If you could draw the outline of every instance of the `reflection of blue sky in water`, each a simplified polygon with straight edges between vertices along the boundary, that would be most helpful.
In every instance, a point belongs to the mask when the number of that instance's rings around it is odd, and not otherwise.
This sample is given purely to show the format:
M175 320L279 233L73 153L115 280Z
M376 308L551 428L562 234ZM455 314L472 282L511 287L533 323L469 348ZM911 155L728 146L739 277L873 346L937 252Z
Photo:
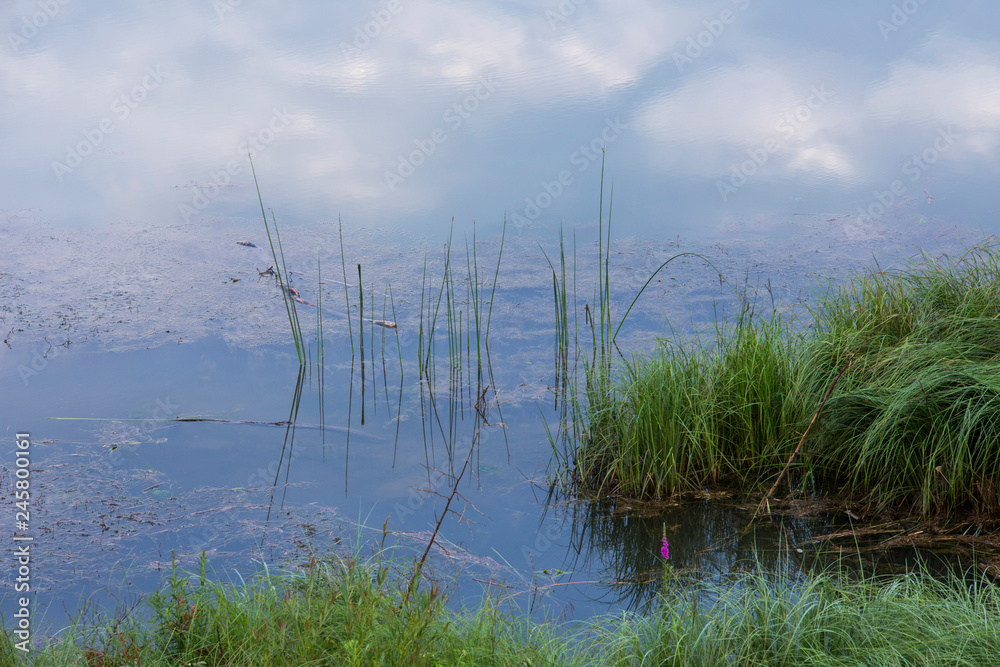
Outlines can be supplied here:
M49 18L36 2L10 2L0 12L0 65L3 210L33 209L57 224L99 225L109 220L181 221L181 206L201 207L200 217L254 214L245 155L248 137L258 137L257 159L267 203L287 216L310 220L342 213L353 226L428 228L446 222L534 214L526 198L539 205L534 227L584 223L594 217L598 172L589 147L609 140L609 170L616 178L616 217L623 230L647 237L719 233L735 220L803 212L844 215L863 210L896 209L995 231L995 215L983 196L996 176L1000 115L1000 49L994 40L999 9L988 3L852 2L823 5L782 2L555 2L538 4L446 2L341 4L218 2L65 4ZM90 153L59 180L52 163L75 163L66 146Z

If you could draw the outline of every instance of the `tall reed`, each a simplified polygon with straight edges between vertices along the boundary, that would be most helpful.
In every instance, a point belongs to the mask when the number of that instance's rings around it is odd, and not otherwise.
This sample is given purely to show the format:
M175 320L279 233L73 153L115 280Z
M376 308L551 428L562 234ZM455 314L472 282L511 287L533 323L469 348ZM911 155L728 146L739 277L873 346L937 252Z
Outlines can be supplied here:
M584 328L589 327L591 353L584 356L579 346L579 321L576 305L576 253L574 237L573 268L573 323L574 367L582 360L585 381L581 391L575 373L569 378L570 323L565 244L562 229L559 234L559 267L543 252L551 270L555 313L555 349L557 408L561 394L563 407L557 439L548 431L550 443L561 467L598 491L657 496L698 484L701 479L715 479L732 467L745 468L737 462L723 470L721 459L710 450L702 452L697 461L675 460L681 452L701 451L704 430L694 424L700 417L685 418L684 422L669 421L668 415L681 416L686 409L696 407L692 397L684 397L684 392L697 393L702 373L698 358L662 351L671 358L657 357L659 363L679 363L689 377L672 371L664 375L643 367L643 362L626 360L616 341L632 311L655 277L679 257L696 257L715 270L714 264L698 253L678 253L663 261L649 276L616 324L613 319L610 268L613 190L612 184L606 222L603 207L605 162L602 157L594 306L584 304ZM727 421L753 419L753 407L720 404L717 409L719 427ZM637 391L619 396L619 387L634 384ZM717 397L722 398L741 391L732 384ZM740 343L729 352L736 355L749 351ZM612 359L617 351L625 365L615 366ZM726 389L720 380L718 390ZM720 275L723 284L730 284ZM663 396L673 396L672 402Z
M460 260L458 251L453 244L454 228L450 231L441 256L440 275L436 274L429 255L425 254L420 293L417 351L419 372L421 377L421 403L428 402L422 412L425 440L432 448L436 431L445 442L449 461L459 425L483 393L483 389L494 386L490 357L490 329L505 242L506 218L501 235L492 285L487 296L479 268L479 246L474 226L471 244L466 238L465 249L465 277L454 270ZM446 394L438 394L438 344L442 347L447 346L447 368L448 386ZM476 353L475 363L470 360L473 347Z
M338 215L338 228L342 262L342 270L345 298L345 312L347 319L351 354L353 363L354 355L353 330L350 323L350 302L348 288L348 283L346 273L346 256L344 252L342 222Z
M322 289L323 285L321 269L321 254L317 252L317 305L316 309L317 321L317 345L318 375L318 393L321 440L325 445L325 340L322 315Z
M288 279L288 273L281 248L277 225L272 210L272 221L278 243L279 252L275 252L275 245L269 228L260 190L252 160L252 155L248 154L265 228L274 262L274 267L281 290L300 366L305 364L305 354L304 339L295 306L295 302L291 299L290 286Z

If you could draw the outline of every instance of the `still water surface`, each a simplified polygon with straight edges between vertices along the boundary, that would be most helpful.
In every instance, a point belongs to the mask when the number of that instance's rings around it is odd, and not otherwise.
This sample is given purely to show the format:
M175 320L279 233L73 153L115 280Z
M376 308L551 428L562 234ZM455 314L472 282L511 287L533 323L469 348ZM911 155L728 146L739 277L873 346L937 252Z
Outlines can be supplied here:
M437 472L463 460L473 432L473 390L428 412L415 367L424 261L439 282L445 240L462 249L457 285L466 289L464 247L477 235L481 282L490 290L503 218L509 223L490 336L503 428L484 429L472 474L461 485L466 522L446 520L437 567L463 573L462 595L478 595L482 581L502 581L527 608L542 590L545 612L577 618L621 607L644 609L655 590L659 534L669 527L676 565L721 572L757 557L777 564L777 539L797 542L827 526L801 521L741 537L745 513L717 500L632 513L549 495L549 444L543 422L554 424L551 277L539 246L555 258L560 225L579 253L579 309L592 300L602 159L606 157L605 221L614 179L612 278L618 317L653 269L677 251L698 251L735 283L768 286L783 306L794 310L822 280L839 280L876 254L883 263L921 248L948 249L1000 231L992 195L1000 143L1000 8L985 2L609 2L266 3L262 2L8 3L0 10L0 131L6 155L0 167L0 361L4 433L29 430L36 444L37 600L56 617L86 599L111 600L155 587L174 552L188 564L204 549L221 572L249 571L380 537L382 522L403 554L419 554L443 502L416 489L444 491ZM293 444L282 425L154 421L195 416L264 423L289 419L299 373L279 291L261 272L271 265L246 153L252 151L264 198L279 220L293 284L315 304L321 260L326 340L323 410L315 358L304 381ZM657 278L619 339L626 350L648 349L659 335L707 330L729 298L705 263L685 259ZM338 220L343 222L345 281L356 291L355 265L363 264L367 318L397 320L397 331L375 330L379 364L367 366L363 394L346 327ZM13 610L8 578L2 610ZM13 516L0 520L10 536Z

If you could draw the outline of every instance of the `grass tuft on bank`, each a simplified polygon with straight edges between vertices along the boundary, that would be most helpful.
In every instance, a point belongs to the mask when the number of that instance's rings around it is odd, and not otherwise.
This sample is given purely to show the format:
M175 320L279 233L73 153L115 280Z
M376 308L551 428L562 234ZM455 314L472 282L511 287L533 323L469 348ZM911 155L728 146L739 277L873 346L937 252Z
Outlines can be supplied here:
M69 638L32 652L28 665L80 665L107 667L131 665L269 666L350 665L485 665L561 664L560 645L551 640L547 625L534 626L499 613L495 604L487 603L471 613L459 614L448 611L440 587L420 584L410 593L386 565L334 558L311 563L301 575L280 577L265 575L246 585L231 585L207 580L204 568L198 577L186 578L175 570L162 590L147 598L137 613L96 628L81 625L64 634ZM7 655L20 653L10 648Z
M847 580L831 574L813 574L800 581L787 574L772 575L759 571L733 577L725 589L714 587L706 591L681 586L675 593L667 588L659 615L608 628L598 643L606 647L600 657L604 664L627 665L675 665L689 667L728 665L794 666L811 665L993 665L1000 649L1000 590L986 581L971 584L956 578L943 583L927 575L906 575L887 582L873 579Z
M600 494L657 499L720 482L755 491L777 478L835 378L836 387L811 430L793 470L797 491L843 493L873 506L929 514L967 510L987 514L1000 513L1000 246L993 241L957 257L926 258L895 270L871 269L858 273L845 285L828 287L817 299L808 329L775 315L739 317L733 326L721 327L712 345L665 343L653 355L635 355L606 378L591 383L585 436L574 453L579 480Z

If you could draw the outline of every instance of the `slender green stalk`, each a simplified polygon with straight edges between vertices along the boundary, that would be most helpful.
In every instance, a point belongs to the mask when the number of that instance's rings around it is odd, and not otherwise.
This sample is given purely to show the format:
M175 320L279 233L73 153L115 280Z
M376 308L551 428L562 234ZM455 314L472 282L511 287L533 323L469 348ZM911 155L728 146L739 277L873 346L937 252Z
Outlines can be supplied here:
M398 328L397 326L394 330L396 341L399 366L401 377L403 374L403 367L401 347L399 340ZM390 305L393 316L392 322L398 322L398 320L394 306L394 302L392 292L391 283L387 283Z
M380 353L382 364L383 378L383 382L387 411L389 408L389 399L387 385L387 376L385 356L385 329L382 328L380 339ZM389 284L387 281L387 290L383 295L383 299L382 320L385 320L387 316L387 303L389 295Z
M611 338L613 343L633 308L640 298L655 276L672 261L680 257L691 256L699 258L715 270L719 275L721 280L733 290L734 294L737 294L737 290L722 274L713 263L701 254L689 252L684 252L672 256L662 263L650 276L636 295L623 316Z
M361 366L361 391L362 399L361 422L362 427L365 423L365 413L366 381L365 364L364 341L364 318L363 297L362 272L360 262L357 266L359 285L359 342Z
M439 313L442 300L444 296L450 270L450 265L452 238L453 227L449 234L449 238L445 248L444 265L441 285L439 291L436 302L434 306L433 313L430 312L430 301L428 301L428 319L427 358L423 360L424 370L430 386L433 389L433 375L435 368L431 358L434 348L434 339L437 326L437 318Z
M485 333L484 339L486 343L486 354L489 355L489 336L492 313L502 258L504 248L507 223L507 219L505 214L502 229L501 240L493 282L491 289L490 301L487 313Z
M345 311L348 324L349 339L351 352L353 362L354 356L353 334L350 322L350 308L348 286L346 271L346 257L344 252L342 228L342 223L338 214L338 225L342 263L342 268L345 296Z
M478 273L478 262L476 244L476 228L473 224L473 240L471 252L467 241L466 246L467 269L469 288L469 296L471 311L471 317L474 321L476 336L477 366L477 377L481 379L482 373L481 369L482 361L481 338L482 325L481 321L480 288ZM470 321L470 330L473 325Z
M317 329L318 361L319 368L318 370L319 380L318 384L319 392L319 414L321 429L321 439L325 445L325 352L324 335L322 315L322 289L323 285L321 273L321 260L320 253L317 252Z
M427 253L425 252L421 283L421 294L419 311L418 338L418 375L423 378L425 371L425 366L424 353L426 341L425 336L425 325L424 321L425 307L425 301L427 297Z
M373 411L377 416L377 388L376 381L377 367L375 363L375 359L374 308L374 293L373 288L370 288L370 296L369 300L370 306L369 333L370 348L372 371Z
M296 341L296 346L299 353L300 365L304 361L303 357L305 350L305 342L294 299L290 299L290 294L287 303L291 306L292 327L295 333ZM284 291L291 291L290 278L286 266L279 232L273 210L270 209L272 218L272 224L274 228L278 251L285 277L288 282L283 287Z
M298 360L301 366L305 362L303 353L300 327L296 326L297 317L294 313L294 303L287 292L287 270L284 263L284 258L279 262L269 228L260 190L252 160L252 156L248 153L263 220L274 262L274 266L279 284L282 288L282 296L296 348ZM277 236L277 229L275 225L275 233Z

